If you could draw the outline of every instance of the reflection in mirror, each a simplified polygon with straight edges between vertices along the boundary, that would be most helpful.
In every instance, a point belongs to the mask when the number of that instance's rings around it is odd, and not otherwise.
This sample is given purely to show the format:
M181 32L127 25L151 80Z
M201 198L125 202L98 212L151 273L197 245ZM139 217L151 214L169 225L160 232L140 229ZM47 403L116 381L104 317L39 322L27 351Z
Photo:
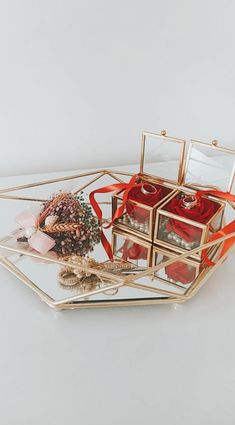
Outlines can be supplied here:
M179 170L181 163L181 159L183 152L184 142L179 142L169 139L165 137L155 137L150 135L146 135L145 142L144 150L143 167L143 173L146 174L159 177L165 180L172 180L178 182ZM169 163L172 165L169 167Z
M120 259L122 261L127 261L134 265L137 268L144 270L149 266L149 260L151 246L146 246L144 242L142 241L137 242L137 240L132 240L131 236L125 235L114 234L113 252L115 257Z
M225 191L230 190L231 178L234 173L235 165L235 152L228 151L215 147L193 142L189 155L186 168L186 174L185 183L196 187L201 185L205 187L210 187Z
M79 298L78 303L91 302L96 302L100 301L104 302L109 301L115 301L135 299L138 300L163 298L160 294L154 293L147 290L144 290L127 286L109 289L110 284L111 285L115 283L99 280L96 275L87 276L83 279L78 279L75 282L75 277L73 271L70 275L67 275L68 279L67 283L64 273L65 269L58 264L38 260L25 255L21 256L15 257L13 263L18 269L22 273L34 283L37 287L56 301L67 299L75 296ZM97 290L101 290L99 293L89 294L90 291L95 291Z
M73 267L74 262L68 262L68 265L63 265L48 261L49 258L54 259L50 257L51 253L47 254L47 260L33 257L26 254L8 252L8 258L17 269L33 282L35 286L56 301L61 301L73 297L78 297L76 303L93 302L111 302L123 300L148 300L167 298L168 295L157 291L153 292L143 288L127 286L109 289L108 286L116 283L113 281L98 277L95 273L84 273ZM107 266L106 270L116 275L123 276L134 275L138 279L138 273L143 271L142 267L139 268L132 264L123 262L116 260L117 262L112 263L107 261L101 264ZM156 278L152 276L147 276L139 283L154 287L155 289L168 290L170 286ZM22 251L28 252L27 247L24 243L18 243L14 237L9 237L8 241L5 240L5 245ZM100 291L99 293L89 294L90 291L96 291ZM111 263L112 267L108 267ZM118 268L115 267L118 263ZM96 262L98 260L96 255Z
M143 267L139 269L131 263L115 260L113 263L104 258L103 249L100 243L95 249L94 256L90 257L88 267L92 268L94 265L94 273L90 273L76 268L76 264L80 264L81 257L74 256L67 261L65 265L54 263L58 259L50 252L46 254L45 259L30 256L30 251L25 243L21 242L17 242L16 235L11 235L3 241L6 246L23 252L19 253L6 250L1 250L1 254L6 256L18 270L26 276L42 291L56 301L61 301L75 296L79 297L79 302L94 301L113 301L123 299L143 299L156 297L156 295L148 292L129 287L125 287L109 289L108 287L117 283L115 277L135 275L139 272L143 271ZM108 279L95 273L95 268L112 274L114 278ZM100 293L89 295L88 292L100 290ZM49 259L54 262L48 261Z
M165 281L165 283L161 277L159 278L155 273L155 276L145 276L135 280L136 284L142 285L150 287L150 286L156 291L155 294L159 293L158 294L165 297L170 296L177 296L184 295L186 288L180 286L174 285L174 286L169 282Z
M186 260L180 261L176 258L174 262L167 266L160 269L154 274L162 280L167 282L171 285L175 287L188 288L194 281L198 275L200 270L199 265L195 262L189 262ZM155 265L159 265L167 261L172 257L168 255L163 254L156 250L155 253Z

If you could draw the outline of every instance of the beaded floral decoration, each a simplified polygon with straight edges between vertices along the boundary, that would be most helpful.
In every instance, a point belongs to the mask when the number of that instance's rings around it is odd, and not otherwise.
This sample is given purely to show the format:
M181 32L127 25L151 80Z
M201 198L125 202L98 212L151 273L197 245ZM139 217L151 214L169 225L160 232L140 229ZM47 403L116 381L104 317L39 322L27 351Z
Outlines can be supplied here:
M18 242L28 242L29 246L43 255L49 251L53 251L60 255L65 256L78 255L82 257L93 250L95 245L100 242L101 232L99 222L97 218L93 216L91 208L85 201L81 191L81 194L63 193L53 195L50 199L44 202L42 210L37 218L32 212L27 210L21 213L16 219L23 232L23 236L18 238Z
M59 196L55 195L50 199L44 203L41 215L42 218L45 212L45 219L41 226L43 227L43 231L55 240L55 245L53 249L56 253L64 255L71 255L73 254L83 256L94 249L94 246L100 242L100 229L98 220L93 216L91 208L85 201L82 192L79 194L65 193L58 202L53 203L53 200Z

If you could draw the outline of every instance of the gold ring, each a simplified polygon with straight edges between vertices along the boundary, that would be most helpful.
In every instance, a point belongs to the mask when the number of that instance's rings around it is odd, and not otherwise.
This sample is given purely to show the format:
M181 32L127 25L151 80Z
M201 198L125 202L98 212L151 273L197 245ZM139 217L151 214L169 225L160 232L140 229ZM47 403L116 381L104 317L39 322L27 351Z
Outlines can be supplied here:
M197 204L197 200L195 196L191 195L186 195L183 199L182 201L184 208L189 210L190 209L194 208Z
M141 187L141 191L144 195L148 196L149 195L153 195L157 193L157 188L151 184L147 183L143 183Z

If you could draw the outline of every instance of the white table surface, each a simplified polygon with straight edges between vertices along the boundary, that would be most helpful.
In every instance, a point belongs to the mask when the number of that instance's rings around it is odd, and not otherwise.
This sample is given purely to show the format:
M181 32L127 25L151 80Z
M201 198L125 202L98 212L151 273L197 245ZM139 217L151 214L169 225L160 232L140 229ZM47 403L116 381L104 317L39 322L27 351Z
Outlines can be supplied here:
M55 312L45 304L29 289L4 269L0 267L1 306L0 313L0 339L1 343L0 356L0 425L65 425L69 424L92 425L153 425L158 424L233 425L235 420L235 339L234 335L235 307L234 255L232 254L194 298L185 304L105 309L95 309ZM49 177L38 176L2 178L0 182L1 187ZM10 226L8 214L2 207L1 212L5 224L1 223L1 235L4 226Z

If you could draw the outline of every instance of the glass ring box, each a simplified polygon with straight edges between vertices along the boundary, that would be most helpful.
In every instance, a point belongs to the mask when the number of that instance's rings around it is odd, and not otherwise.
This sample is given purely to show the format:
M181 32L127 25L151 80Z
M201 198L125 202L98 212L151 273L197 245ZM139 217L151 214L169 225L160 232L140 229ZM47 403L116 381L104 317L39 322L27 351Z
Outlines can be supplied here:
M219 147L215 140L210 144L194 140L190 140L189 147L182 187L165 202L160 207L157 211L156 217L154 237L154 243L170 248L182 253L198 247L204 243L206 243L212 234L220 230L223 226L224 212L226 203L217 197L205 195L198 200L196 195L197 191L208 189L230 193L234 182L234 165L235 151ZM195 258L201 260L202 252L193 256Z
M145 268L150 267L152 262L152 244L149 242L114 227L112 233L112 249L114 258L133 263L136 267L140 267Z
M162 268L155 272L155 276L159 279L172 285L178 287L189 288L195 281L204 270L206 265L202 262L198 262L197 260L188 258L180 260L178 260L178 254L163 248L154 246L152 256L152 266L156 266L162 263L164 263L168 260L174 258L176 259L176 261ZM219 249L213 247L213 250L211 250L210 257L214 257L218 253Z
M159 134L155 134L144 132L142 138L142 149L139 178L143 184L140 190L128 199L124 215L119 219L115 221L115 227L143 238L163 247L182 253L189 251L207 242L210 236L221 228L223 224L225 202L215 196L204 195L198 200L196 195L197 191L210 190L219 190L225 192L231 192L234 180L234 165L235 151L219 147L217 141L206 143L190 139L188 151L186 156L186 144L185 140L168 137L164 130ZM113 213L122 202L122 191L113 195ZM156 204L152 204L151 190L157 199ZM194 254L193 258L201 260L201 253Z
M165 131L158 135L144 132L142 134L141 157L139 179L139 183L142 183L142 187L135 187L130 190L126 207L125 212L120 218L115 221L115 226L121 229L142 237L151 242L152 242L157 208L167 199L175 193L176 189L171 184L180 185L183 178L183 170L180 165L184 158L186 142L182 139L167 137ZM113 215L122 202L122 198L124 190L116 192L113 196L112 201ZM167 166L170 155L175 159L170 170ZM161 169L159 171L159 159L163 161ZM161 177L156 175L158 170Z

